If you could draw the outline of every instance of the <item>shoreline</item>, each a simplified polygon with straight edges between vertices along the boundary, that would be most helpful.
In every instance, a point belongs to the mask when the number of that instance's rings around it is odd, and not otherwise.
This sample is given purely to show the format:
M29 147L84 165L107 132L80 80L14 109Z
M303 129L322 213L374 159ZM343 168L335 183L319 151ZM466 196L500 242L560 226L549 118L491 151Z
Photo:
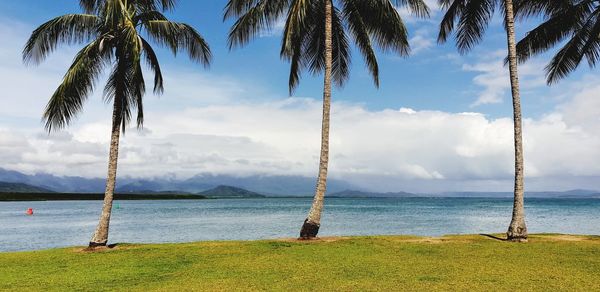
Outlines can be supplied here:
M285 242L289 243L310 244L328 243L351 240L388 238L399 242L414 243L436 243L451 242L454 240L462 238L479 238L514 244L516 244L505 240L506 233L483 233L479 234L449 234L438 236L425 236L409 234L392 234L370 235L353 235L325 236L307 240L294 237L286 237L274 238L241 240L237 239L227 240L207 240L183 242L121 242L111 243L101 250L118 250L121 246L136 247L148 247L165 245L214 244L222 244L235 243L239 244L250 243ZM553 233L535 233L529 235L530 241L542 240L559 242L596 241L600 244L600 234L575 234ZM57 250L74 250L85 251L88 247L75 245L49 248L27 250L9 251L0 251L0 256L13 253L18 253L41 252Z

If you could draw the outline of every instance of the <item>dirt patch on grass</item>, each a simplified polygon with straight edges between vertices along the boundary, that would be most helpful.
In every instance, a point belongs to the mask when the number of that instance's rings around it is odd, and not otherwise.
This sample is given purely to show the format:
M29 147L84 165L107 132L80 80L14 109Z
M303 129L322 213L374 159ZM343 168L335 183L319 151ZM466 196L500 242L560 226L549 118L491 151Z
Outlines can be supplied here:
M456 241L437 237L425 237L423 238L411 239L409 239L399 240L404 242L419 243L431 243L435 244L444 243L452 241Z
M125 246L117 244L110 244L112 245L104 246L100 246L93 248L88 247L82 248L77 248L73 250L74 252L81 253L96 253L113 251L118 250L130 249L134 246L131 245Z
M543 239L555 241L564 241L575 242L585 241L589 241L593 240L588 236L572 235L559 234L556 234L554 235L541 235L540 238Z
M472 240L465 238L458 238L436 237L420 237L418 238L400 239L394 240L399 242L416 243L438 244L451 243L467 243L472 241Z
M288 242L309 243L315 243L324 242L328 243L330 242L334 242L351 239L350 237L316 237L318 238L310 239L289 238L284 238L278 239L275 241Z

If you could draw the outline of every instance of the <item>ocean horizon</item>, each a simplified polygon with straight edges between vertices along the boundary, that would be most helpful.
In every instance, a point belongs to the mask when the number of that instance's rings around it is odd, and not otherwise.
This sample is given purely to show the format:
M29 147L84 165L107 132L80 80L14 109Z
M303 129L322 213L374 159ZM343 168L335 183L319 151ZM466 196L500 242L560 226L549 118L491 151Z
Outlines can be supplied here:
M263 198L255 199L170 200L160 201L114 201L109 243L153 243L225 240L253 240L297 237L301 225L310 206L311 198ZM404 198L327 198L319 236L405 235L436 236L452 234L504 233L511 219L512 198L408 197ZM22 251L86 245L94 230L103 201L45 201L41 202L0 202L0 252ZM529 233L600 234L600 199L574 198L528 198L525 205ZM34 210L34 216L26 216L25 212L29 207Z

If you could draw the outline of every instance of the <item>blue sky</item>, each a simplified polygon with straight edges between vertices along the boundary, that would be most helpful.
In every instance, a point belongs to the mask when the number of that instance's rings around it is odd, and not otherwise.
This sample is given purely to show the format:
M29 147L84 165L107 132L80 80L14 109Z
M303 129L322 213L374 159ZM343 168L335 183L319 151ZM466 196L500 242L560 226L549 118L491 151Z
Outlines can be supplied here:
M437 21L441 12L434 10L433 20L415 21L411 18L406 21L412 37L424 36L429 43L425 48L418 48L413 57L401 58L397 55L380 53L378 57L381 68L381 86L379 90L374 87L360 55L354 52L352 75L350 80L345 87L336 91L335 98L340 100L363 103L370 109L409 107L417 110L436 109L453 112L471 111L476 94L483 89L472 82L479 73L466 71L462 68L463 64L475 64L492 52L504 50L506 42L504 32L499 25L500 20L496 19L482 43L467 56L459 57L452 41L443 45L436 45ZM211 74L231 76L262 88L274 96L287 96L287 88L288 64L279 58L280 37L276 30L271 37L264 37L256 40L246 47L229 51L226 44L226 37L231 21L223 23L222 16L224 1L180 1L178 9L169 15L171 19L191 24L198 29L209 42L214 53L214 62L210 69ZM3 18L14 19L31 25L40 24L57 15L80 12L77 1L59 0L57 1L34 1L35 5L30 2L14 1L1 1L0 8ZM546 99L547 88L541 86L534 90L523 92L523 110L525 116L537 117L556 106L556 101ZM512 110L508 92L502 95L504 102L478 106L476 110L492 117L509 115ZM321 89L322 80L320 76L315 77L305 73L302 82L294 96L319 96ZM202 67L189 63L185 57L173 58L168 51L162 50L159 56L163 65L202 71ZM587 70L584 66L574 77ZM523 27L530 28L532 24L526 23ZM520 34L527 29L520 29ZM413 48L419 44L412 44Z
M354 52L351 76L345 87L334 91L334 124L332 158L332 175L364 182L366 186L385 185L386 190L410 189L415 190L427 189L433 179L441 188L466 189L511 189L511 162L510 119L512 112L506 70L502 65L506 42L500 19L495 19L482 43L468 55L459 56L452 42L438 46L436 38L441 12L434 6L430 20L419 20L402 13L409 28L413 55L405 59L391 54L378 54L382 87L375 88L360 55ZM181 0L176 10L167 15L173 20L189 23L200 31L212 48L214 59L210 70L189 62L184 54L174 57L164 49L158 50L166 80L164 96L155 99L150 92L147 97L147 132L129 134L124 140L123 173L130 176L161 176L140 163L145 155L155 155L166 144L180 155L163 172L187 177L197 172L215 172L231 174L264 173L313 175L316 171L318 148L319 105L322 88L322 77L305 74L292 99L288 95L287 84L289 65L279 58L280 31L273 29L243 48L228 51L226 37L231 22L222 23L222 12L225 1L201 1ZM79 12L78 1L63 0L49 1L0 1L0 37L7 41L0 46L0 74L4 73L5 98L15 102L15 109L2 111L0 129L7 133L4 142L21 141L28 145L49 145L47 150L28 153L21 151L2 161L1 167L27 172L51 172L68 175L102 176L107 143L105 135L109 108L101 102L98 94L91 97L84 114L68 130L48 136L44 134L39 118L45 103L75 54L75 48L63 48L38 68L21 65L19 53L30 31L38 25L58 15ZM599 187L600 168L586 163L599 157L600 131L593 125L600 114L595 84L599 78L598 71L583 66L565 81L551 88L545 86L543 69L548 59L546 55L532 60L520 68L523 111L529 142L530 176L539 182L537 188ZM80 150L79 156L68 156L68 151L56 151L60 140ZM182 158L201 161L196 168L181 167ZM535 21L518 24L519 36L535 25ZM306 147L301 149L281 139L306 141ZM197 138L206 154L197 154L195 145L187 144ZM61 167L47 161L71 161ZM270 115L282 117L276 121L265 119ZM558 157L547 162L548 155Z

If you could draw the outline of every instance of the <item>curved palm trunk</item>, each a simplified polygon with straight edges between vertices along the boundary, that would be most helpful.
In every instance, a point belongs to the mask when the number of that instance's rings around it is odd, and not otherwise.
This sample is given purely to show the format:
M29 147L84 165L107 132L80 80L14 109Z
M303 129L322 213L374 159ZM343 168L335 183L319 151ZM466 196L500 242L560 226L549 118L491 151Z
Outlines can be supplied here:
M325 6L325 61L324 84L323 102L322 131L319 170L315 194L311 208L307 217L301 229L300 234L300 239L308 239L315 238L318 234L326 189L329 154L329 139L330 117L331 95L332 59L332 4L330 0L327 0Z
M516 43L515 38L513 0L505 0L508 49L509 65L511 88L513 102L514 128L515 164L514 202L513 208L512 219L507 232L507 239L511 241L526 241L528 235L525 221L524 202L524 167L522 135L522 123L518 75L517 70Z
M114 192L116 181L117 166L119 146L121 119L121 104L118 98L115 98L113 109L111 142L110 146L108 170L104 200L102 211L97 228L89 244L89 248L94 248L100 246L106 246L108 241L109 227L113 201Z

